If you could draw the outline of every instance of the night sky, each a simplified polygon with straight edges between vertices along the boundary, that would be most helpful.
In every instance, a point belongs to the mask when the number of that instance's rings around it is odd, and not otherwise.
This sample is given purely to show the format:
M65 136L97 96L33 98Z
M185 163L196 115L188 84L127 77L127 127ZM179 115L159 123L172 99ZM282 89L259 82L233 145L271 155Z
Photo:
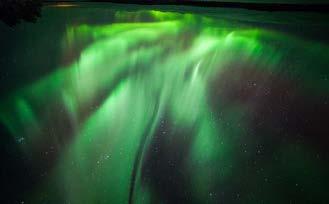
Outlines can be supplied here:
M329 203L329 172L329 69L329 35L328 15L312 13L267 12L233 9L157 6L141 6L106 4L66 4L43 7L41 18L35 23L22 23L14 27L0 24L0 38L3 44L0 53L0 85L1 185L1 203L205 203L267 203Z

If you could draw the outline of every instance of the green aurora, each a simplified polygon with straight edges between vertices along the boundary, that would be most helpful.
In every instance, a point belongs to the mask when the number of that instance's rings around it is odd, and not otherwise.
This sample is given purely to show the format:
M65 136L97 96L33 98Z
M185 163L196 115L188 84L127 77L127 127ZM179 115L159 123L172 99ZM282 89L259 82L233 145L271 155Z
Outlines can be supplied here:
M156 137L163 137L170 152L182 143L188 146L180 165L183 176L188 178L189 203L218 203L221 199L225 203L287 203L297 195L301 200L320 203L328 199L326 194L328 174L328 163L324 160L310 159L319 152L307 142L288 142L277 146L267 158L262 158L257 166L262 172L243 173L245 163L259 149L253 146L258 137L250 137L249 109L241 105L222 102L220 96L214 101L214 91L219 79L234 83L239 79L225 78L227 72L240 69L241 65L253 68L254 72L266 72L292 80L297 80L303 92L327 96L329 92L328 67L329 44L306 39L293 34L254 26L241 22L199 13L185 13L153 10L125 11L119 9L111 13L113 20L108 24L74 23L66 25L64 34L56 33L61 36L60 51L63 63L30 83L26 83L2 97L0 105L0 121L14 138L22 153L32 161L33 165L44 162L47 174L31 189L24 194L23 199L28 203L128 203L130 198L133 203L170 203L170 199L164 200L156 185L144 178L148 159ZM303 191L292 190L286 195L278 186L292 184L302 186ZM43 10L46 20L50 13L57 8L48 7ZM240 191L226 186L242 184L244 190ZM53 151L56 159L50 159L43 155ZM224 197L223 192L233 193L234 197ZM278 171L282 173L282 180L275 179ZM277 137L275 133L261 137ZM243 181L235 180L247 176ZM266 78L260 82L266 85ZM316 70L309 67L319 66ZM244 150L241 144L248 146Z

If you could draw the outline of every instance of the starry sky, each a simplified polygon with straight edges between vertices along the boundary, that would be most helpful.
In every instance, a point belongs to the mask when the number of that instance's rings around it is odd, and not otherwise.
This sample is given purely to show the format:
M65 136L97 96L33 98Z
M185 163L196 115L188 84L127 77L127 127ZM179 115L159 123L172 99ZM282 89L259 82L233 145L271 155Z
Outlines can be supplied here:
M328 17L323 14L291 13L272 13L225 9L203 9L180 7L151 7L95 4L91 5L79 4L66 7L48 6L43 9L42 18L35 24L23 23L13 28L0 25L0 37L5 42L1 51L0 109L1 157L3 165L1 172L3 203L270 203L328 203L329 199L327 192L329 176L329 155L327 151L329 130L327 123L329 114L329 43L326 37L329 32Z

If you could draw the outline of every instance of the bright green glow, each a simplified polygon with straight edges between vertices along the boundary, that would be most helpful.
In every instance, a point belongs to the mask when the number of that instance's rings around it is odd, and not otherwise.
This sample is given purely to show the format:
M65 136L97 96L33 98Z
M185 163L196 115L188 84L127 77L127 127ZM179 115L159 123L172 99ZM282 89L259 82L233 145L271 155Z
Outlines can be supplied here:
M83 202L87 201L91 203L97 202L100 198L107 199L121 203L126 202L130 181L130 175L132 171L132 165L134 162L134 156L138 146L140 137L143 132L147 132L147 125L150 121L155 110L155 106L144 106L145 98L151 98L144 92L136 92L134 89L135 83L131 82L123 82L114 90L111 95L97 111L87 120L68 153L63 158L62 170L65 178L65 186L69 194L75 196L70 199L75 202ZM91 194L81 195L79 191L79 186L95 186ZM69 167L71 171L65 171ZM93 172L91 177L89 171Z
M205 201L213 181L224 182L226 177L230 175L230 166L235 162L234 151L234 137L243 134L241 130L229 130L222 127L212 112L209 103L208 90L209 82L223 70L227 64L238 61L251 61L266 65L262 68L277 72L283 71L275 69L285 54L265 43L269 40L278 38L286 42L297 43L290 36L264 30L235 28L224 21L216 21L198 15L153 11L115 13L116 20L120 22L130 18L141 20L145 15L152 18L152 23L115 23L102 26L82 25L68 27L63 43L63 53L67 49L75 46L76 42L88 39L89 43L82 51L79 57L68 66L59 69L31 85L19 90L1 103L0 119L17 139L27 138L23 145L26 151L33 149L36 142L48 136L49 124L53 117L67 117L74 124L73 139L62 155L53 173L55 178L61 182L68 202L74 203L127 203L132 169L141 138L147 135L146 145L150 143L151 137L164 115L168 115L174 121L175 127L196 128L192 149L187 164L191 169L193 185L197 186L195 194L200 194L200 200ZM136 186L135 200L145 204L141 196L147 195L149 189ZM316 45L311 48L314 53L320 49L329 50L324 46ZM232 120L239 120L240 115L232 112ZM300 69L305 72L304 80L308 82L308 70ZM320 83L311 86L319 87ZM214 171L219 168L221 173Z

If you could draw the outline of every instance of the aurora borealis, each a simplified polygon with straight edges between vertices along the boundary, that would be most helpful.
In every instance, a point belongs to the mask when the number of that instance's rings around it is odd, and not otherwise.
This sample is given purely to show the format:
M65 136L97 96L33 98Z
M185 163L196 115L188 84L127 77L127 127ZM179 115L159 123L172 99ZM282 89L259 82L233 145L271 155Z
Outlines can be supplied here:
M12 155L22 158L14 162L11 157L6 157L2 175L10 185L7 194L11 202L38 203L325 203L329 201L327 193L329 176L328 154L329 74L329 44L322 36L329 31L329 25L325 23L327 16L306 14L272 13L235 10L235 14L223 8L221 14L205 9L137 7L133 9L120 5L104 4L88 7L84 4L68 8L47 6L43 10L43 17L37 24L23 24L12 30L0 27L9 50L1 55L2 86L9 89L1 88L0 113L1 130L4 136L3 155Z

